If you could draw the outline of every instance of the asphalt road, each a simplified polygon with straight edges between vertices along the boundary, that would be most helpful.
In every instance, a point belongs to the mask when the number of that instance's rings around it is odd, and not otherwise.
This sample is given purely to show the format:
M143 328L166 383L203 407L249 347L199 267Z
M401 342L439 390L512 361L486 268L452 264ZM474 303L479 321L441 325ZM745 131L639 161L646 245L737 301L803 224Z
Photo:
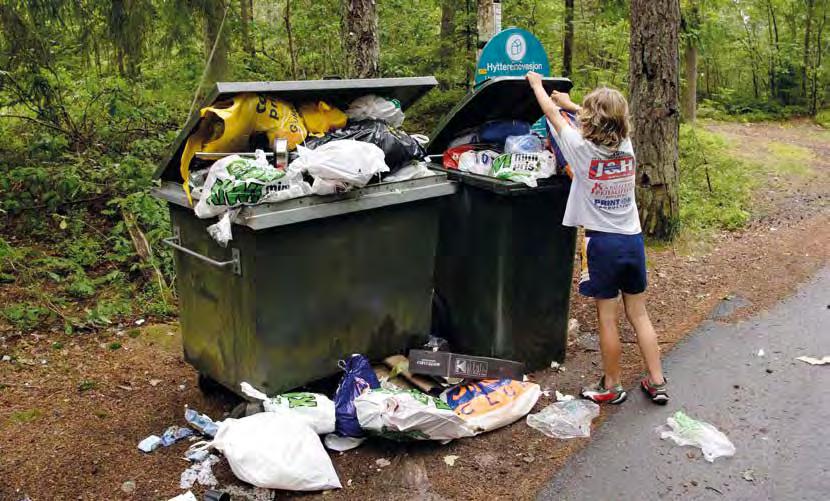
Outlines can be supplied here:
M628 401L597 430L591 443L567 463L539 494L539 500L663 500L680 499L715 500L830 500L830 365L813 366L794 359L803 355L819 358L830 353L830 267L826 267L794 295L769 311L734 325L707 321L664 359L672 400L665 409L649 403L638 389L631 392ZM669 441L660 440L654 429L680 408L693 417L711 423L726 434L737 448L736 456L707 463L696 448L675 446ZM757 356L761 348L766 356Z

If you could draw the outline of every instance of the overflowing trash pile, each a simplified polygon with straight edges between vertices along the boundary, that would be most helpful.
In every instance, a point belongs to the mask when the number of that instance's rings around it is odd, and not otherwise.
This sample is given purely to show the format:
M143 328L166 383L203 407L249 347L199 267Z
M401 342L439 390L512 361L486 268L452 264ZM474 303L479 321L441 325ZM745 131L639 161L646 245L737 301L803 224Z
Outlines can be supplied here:
M341 483L326 449L341 452L354 448L370 437L401 442L434 441L445 444L453 440L469 438L507 426L527 416L537 403L542 393L540 386L523 378L490 378L494 374L520 374L521 364L510 361L452 354L444 339L432 338L422 350L412 350L408 357L396 354L373 366L364 355L354 354L339 363L342 373L333 398L320 393L293 392L270 396L246 382L240 383L239 392L251 402L260 404L259 410L240 418L228 418L217 422L193 409L185 408L184 419L188 427L170 426L160 436L152 435L139 442L138 449L147 454L185 439L193 442L183 455L191 464L181 474L180 487L185 490L200 485L208 489L219 486L211 468L224 457L237 478L258 488L300 491L317 491L341 488ZM410 370L410 361L428 361L427 352L453 361L448 372L475 371L480 377L443 377L418 374L417 362ZM594 414L575 425L582 430L570 436L586 436Z
M529 123L518 120L494 120L461 132L451 141L442 158L444 168L523 183L531 187L536 187L539 179L548 178L556 174L564 173L566 165L556 145L548 143L549 139L541 137L532 131Z
M311 195L330 195L381 182L395 182L433 175L424 162L426 137L408 134L401 129L405 117L397 101L371 94L355 99L345 112L322 100L301 103L297 106L276 97L251 93L243 93L200 110L201 119L196 129L188 138L182 153L180 166L184 189L199 218L220 217L220 221L209 229L211 236L224 247L231 238L231 221L235 215L234 210L245 206L276 202Z

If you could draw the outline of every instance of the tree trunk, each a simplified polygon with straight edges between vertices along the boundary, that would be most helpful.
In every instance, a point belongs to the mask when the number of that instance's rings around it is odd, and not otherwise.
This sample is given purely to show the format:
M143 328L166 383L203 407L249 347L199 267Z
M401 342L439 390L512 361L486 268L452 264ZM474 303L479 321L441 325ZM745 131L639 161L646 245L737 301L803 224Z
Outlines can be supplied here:
M814 10L814 6L815 0L805 0L807 10L806 15L806 20L804 42L802 78L802 92L805 97L808 97L807 91L808 69L810 64L809 57L810 51L811 33Z
M816 116L818 112L818 90L819 84L818 79L819 75L819 71L822 65L823 40L822 42L824 26L825 28L827 17L826 6L822 19L822 20L817 29L816 44L816 59L812 68L811 74L812 78L811 85L811 92L809 108L809 114L812 116Z
M438 59L439 72L446 75L450 74L451 66L454 50L456 25L455 27L455 19L457 4L457 0L441 0L441 20L439 36ZM444 78L441 83L444 89L448 88L451 82Z
M697 86L697 79L698 75L697 66L698 50L696 45L693 40L689 39L686 43L684 54L686 87L685 87L683 100L684 106L684 115L687 122L692 123L696 122Z
M290 12L291 0L286 0L286 3L284 13L284 22L285 26L290 60L291 75L293 80L298 80L297 73L296 54L294 48L294 44L291 26L291 14Z
M255 55L253 43L250 32L250 27L252 20L252 4L251 0L240 0L240 11L241 33L243 49L252 59Z
M229 47L227 31L222 25L225 13L225 7L222 0L207 0L204 4L204 9L203 14L205 18L204 43L204 50L205 58L209 65L205 84L210 84L221 80L227 75L228 65L228 53ZM213 58L210 57L213 50Z
M357 78L375 78L379 76L379 46L377 6L375 0L343 0L344 16L344 30L345 50L350 76Z
M465 0L465 27L466 63L466 81L467 91L471 91L474 80L474 74L476 66L475 51L475 46L473 42L474 37L473 20L472 7L471 5L473 0Z
M574 27L573 23L574 19L574 0L565 0L565 31L563 45L563 76L568 77L572 74L572 57L574 34Z
M645 234L659 238L670 238L675 230L679 214L678 188L679 80L679 41L680 13L679 0L631 0L630 71L629 76L634 148L638 160L637 177L637 192L641 223Z
M496 19L496 14L494 6L494 0L478 0L477 19L478 47L477 57L480 58L482 49L486 44L497 32Z

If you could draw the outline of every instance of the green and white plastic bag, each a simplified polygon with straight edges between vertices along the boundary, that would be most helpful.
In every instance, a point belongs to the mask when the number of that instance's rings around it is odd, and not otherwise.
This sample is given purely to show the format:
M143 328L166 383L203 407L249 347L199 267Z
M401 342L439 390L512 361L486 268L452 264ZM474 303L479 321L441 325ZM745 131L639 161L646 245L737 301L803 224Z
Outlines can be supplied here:
M661 426L656 429L661 439L672 439L677 445L684 446L688 445L701 448L704 457L707 461L712 462L719 457L730 457L736 453L736 448L726 435L711 424L691 418L682 411L678 411L671 417L667 418L667 424Z
M197 217L206 218L222 215L232 208L269 202L276 202L311 194L311 187L304 181L300 173L284 171L269 165L262 150L257 150L257 157L253 159L232 155L218 160L211 166L204 184L200 192L196 194L199 198L194 210Z
M264 393L254 388L244 381L240 386L243 394L256 400L262 401L264 410L268 412L286 413L297 417L306 422L319 435L331 433L335 430L335 406L333 401L324 395L315 393L305 392L284 393L270 398Z
M422 440L432 440L445 441L474 436L473 432L466 424L445 402L416 390L398 390L372 389L355 398L355 407L360 426L369 434L399 441Z
M530 187L537 187L537 179L547 178L556 173L556 161L554 155L548 151L543 151L534 153L521 153L503 154L497 157L493 162L491 175L496 178L523 183Z

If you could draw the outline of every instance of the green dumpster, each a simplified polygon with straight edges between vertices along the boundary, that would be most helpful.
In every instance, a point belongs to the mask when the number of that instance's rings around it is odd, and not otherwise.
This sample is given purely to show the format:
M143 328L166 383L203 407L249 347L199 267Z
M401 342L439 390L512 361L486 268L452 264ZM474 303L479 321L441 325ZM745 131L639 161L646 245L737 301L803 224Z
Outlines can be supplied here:
M176 249L175 257L180 316L185 359L201 373L236 392L243 380L272 394L294 388L338 372L337 361L354 352L378 359L421 343L429 333L433 272L441 199L454 193L455 187L444 174L403 182L378 184L332 196L312 196L244 208L233 222L233 239L225 249L216 244L205 230L215 219L198 220L189 206L180 184L179 161L186 138L199 121L191 118L157 175L161 182L154 194L168 202L173 235L166 242ZM243 91L273 95L294 103L322 99L344 109L352 99L370 93L398 99L404 109L437 84L433 77L386 79L219 83L207 102L214 102Z
M541 180L538 187L531 188L523 184L447 169L450 178L458 183L458 193L444 200L435 270L436 299L433 331L447 337L454 352L522 361L530 371L547 366L554 360L562 362L566 352L568 319L576 230L561 225L570 186L570 180L564 175ZM490 120L515 119L532 123L540 117L540 111L532 92L524 78L505 77L488 80L460 102L438 127L428 148L430 155L440 155L460 132ZM547 90L568 91L572 85L568 79L546 78L544 84Z

